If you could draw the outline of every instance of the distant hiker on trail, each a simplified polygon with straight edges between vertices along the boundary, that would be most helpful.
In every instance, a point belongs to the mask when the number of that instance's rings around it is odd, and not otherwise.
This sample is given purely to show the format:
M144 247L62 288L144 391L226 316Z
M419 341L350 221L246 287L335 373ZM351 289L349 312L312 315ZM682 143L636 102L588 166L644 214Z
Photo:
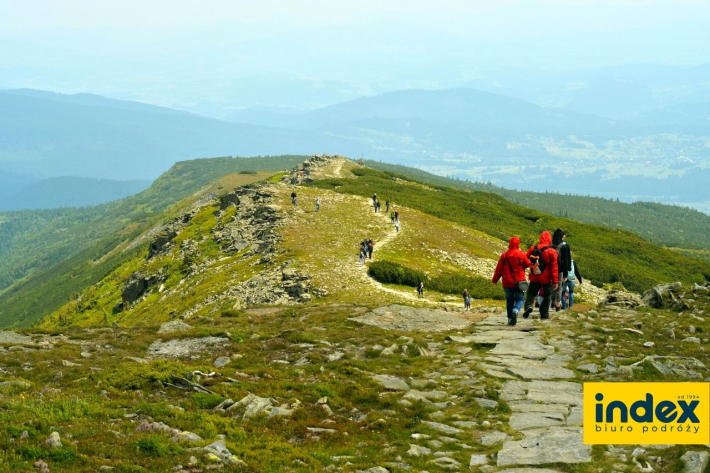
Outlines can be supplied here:
M530 266L530 283L525 300L523 317L527 319L532 311L532 302L542 287L543 291L543 299L540 305L540 319L549 319L550 300L553 290L558 289L559 279L557 261L557 252L551 245L551 238L548 231L543 231L538 245L533 246L528 250L527 255Z
M294 190L291 194L291 200L294 207L295 208L297 208L297 195L295 191Z
M393 223L394 225L395 219L395 213L393 210L391 213L391 223Z
M395 228L397 233L399 233L400 227L400 223L398 219L395 222Z
M464 289L463 296L465 310L470 310L471 300L470 295L468 289Z
M562 307L561 299L562 299L563 288L569 273L572 270L571 265L571 251L569 245L565 242L566 234L562 229L558 228L553 234L552 241L552 245L555 249L558 255L558 276L559 284L557 290L553 292L551 303L554 307L556 311L560 311Z
M561 302L564 309L570 308L573 306L574 296L574 290L577 282L582 285L583 280L579 272L578 266L574 260L571 260L571 266L572 268L568 275L566 282L564 282L563 287L563 296L567 293L568 301L563 297Z
M520 241L519 237L515 236L510 239L508 251L501 254L495 271L492 280L492 284L497 284L501 278L506 297L506 303L508 322L508 326L515 326L517 322L517 318L525 299L525 293L527 286L525 271L530 265L527 255L519 249Z
M364 244L361 244L360 246L359 259L361 265L363 265L365 264L366 254L366 250Z
M397 211L395 211L395 222L399 222L399 212Z
M422 298L423 296L424 298L424 284L421 280L417 288L418 297Z
M372 256L374 248L374 242L371 238L368 242L367 249L370 261L372 258Z
M377 195L375 192L372 197L373 205L374 206L378 199L377 200Z
M389 213L390 209L390 202L388 198L386 201L386 209L385 213Z
M317 197L315 202L316 206L316 212L319 212L320 208L321 201L320 197Z

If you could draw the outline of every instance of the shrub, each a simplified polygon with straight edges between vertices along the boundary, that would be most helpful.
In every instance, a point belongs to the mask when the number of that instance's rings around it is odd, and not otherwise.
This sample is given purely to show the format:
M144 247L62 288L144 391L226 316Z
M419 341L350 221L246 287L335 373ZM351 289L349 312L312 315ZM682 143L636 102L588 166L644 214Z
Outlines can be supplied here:
M428 277L420 272L403 266L397 263L386 261L376 261L368 265L368 274L376 280L382 283L395 284L413 287L417 287L421 281L428 282Z
M426 289L437 291L446 294L461 294L467 288L471 296L478 299L493 299L504 300L504 294L500 287L493 286L488 279L474 275L448 274L435 277L430 277L420 272L393 262L384 260L371 263L367 273L376 280L382 283L417 287L423 281Z

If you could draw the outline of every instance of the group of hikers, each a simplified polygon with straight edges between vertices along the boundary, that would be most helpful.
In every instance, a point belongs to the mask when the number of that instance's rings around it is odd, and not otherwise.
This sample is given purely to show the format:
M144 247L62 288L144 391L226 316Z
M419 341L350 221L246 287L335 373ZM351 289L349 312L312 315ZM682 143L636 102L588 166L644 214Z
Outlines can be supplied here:
M372 255L374 250L374 242L372 239L366 238L360 244L359 258L361 266L365 264L365 260L369 257L370 261L372 259Z
M515 326L521 309L523 318L528 318L535 306L539 307L540 319L548 319L551 307L558 311L572 307L574 302L574 292L577 281L580 285L583 280L572 256L570 247L565 240L567 234L559 228L551 235L547 230L541 233L539 243L530 247L527 252L520 251L520 238L514 235L509 242L509 249L500 256L491 282L496 285L501 279L505 294L508 325ZM361 265L365 264L366 259L372 259L374 248L374 241L369 237L360 242L359 260ZM471 310L471 296L467 288L463 291L464 310ZM390 216L397 232L400 228L399 211L392 210ZM372 205L376 213L381 212L381 204L375 192L372 197ZM419 297L424 297L424 285L421 281L416 289ZM294 190L291 195L292 205L297 209L297 196ZM315 201L316 213L320 211L321 198L317 197ZM385 203L387 214L392 207L388 198ZM529 268L529 281L525 274Z
M399 219L399 211L395 211L388 198L385 203L386 207L385 213L390 213L391 223L395 225L396 230L398 233L400 228ZM376 192L372 197L373 207L375 212L377 213L381 211L381 203L378 198ZM392 211L390 212L391 207Z
M515 327L519 313L523 309L523 317L528 319L536 302L538 306L541 319L548 319L552 307L557 311L573 306L575 283L582 283L582 278L572 256L570 247L565 240L567 235L558 227L551 237L549 231L543 231L538 244L530 247L527 252L520 251L520 238L514 235L509 242L509 249L501 255L491 282L496 285L500 279L505 290L508 325ZM526 277L525 270L529 268L529 283ZM468 296L466 290L464 297Z

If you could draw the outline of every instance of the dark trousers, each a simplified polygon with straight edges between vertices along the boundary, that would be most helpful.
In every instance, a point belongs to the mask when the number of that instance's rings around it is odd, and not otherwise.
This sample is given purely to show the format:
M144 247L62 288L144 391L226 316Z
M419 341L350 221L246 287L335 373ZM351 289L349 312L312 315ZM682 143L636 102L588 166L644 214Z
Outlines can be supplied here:
M543 288L543 299L540 305L540 318L549 318L549 313L552 289L553 283L544 284L536 282L530 282L526 296L524 308L526 310L531 307L541 288Z

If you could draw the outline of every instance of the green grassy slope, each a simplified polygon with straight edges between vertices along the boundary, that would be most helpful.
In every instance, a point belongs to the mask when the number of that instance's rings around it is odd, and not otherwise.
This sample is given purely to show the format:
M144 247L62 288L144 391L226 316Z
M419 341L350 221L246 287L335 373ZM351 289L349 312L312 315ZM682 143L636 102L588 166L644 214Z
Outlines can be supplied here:
M83 209L60 209L44 211L11 212L0 215L0 261L0 326L31 323L65 303L71 295L100 279L131 254L125 252L120 259L107 258L94 265L88 263L102 257L121 243L129 240L159 222L168 219L177 211L169 208L223 175L245 171L275 171L289 169L306 158L300 156L279 156L262 158L217 158L178 162L149 188L132 197L100 206ZM264 177L244 174L241 181L231 184L238 185ZM211 192L220 192L215 186Z
M710 215L689 208L648 202L627 203L596 197L550 193L540 193L505 189L494 185L458 180L432 174L418 169L375 161L367 161L368 166L378 170L392 172L415 179L420 182L498 194L512 202L550 214L582 222L606 226L610 228L630 231L653 243L665 246L689 249L710 249Z
M710 278L710 264L656 246L629 232L576 222L568 219L554 217L511 203L492 193L466 191L441 187L431 188L409 184L392 174L363 168L353 171L361 177L352 179L331 179L314 182L315 186L343 193L369 196L376 191L382 200L389 199L399 205L407 206L435 216L471 227L498 238L507 239L512 235L519 235L525 245L536 243L540 232L560 227L565 229L575 258L579 263L582 273L598 283L622 282L629 290L642 291L657 283L679 280L687 282L701 282Z

